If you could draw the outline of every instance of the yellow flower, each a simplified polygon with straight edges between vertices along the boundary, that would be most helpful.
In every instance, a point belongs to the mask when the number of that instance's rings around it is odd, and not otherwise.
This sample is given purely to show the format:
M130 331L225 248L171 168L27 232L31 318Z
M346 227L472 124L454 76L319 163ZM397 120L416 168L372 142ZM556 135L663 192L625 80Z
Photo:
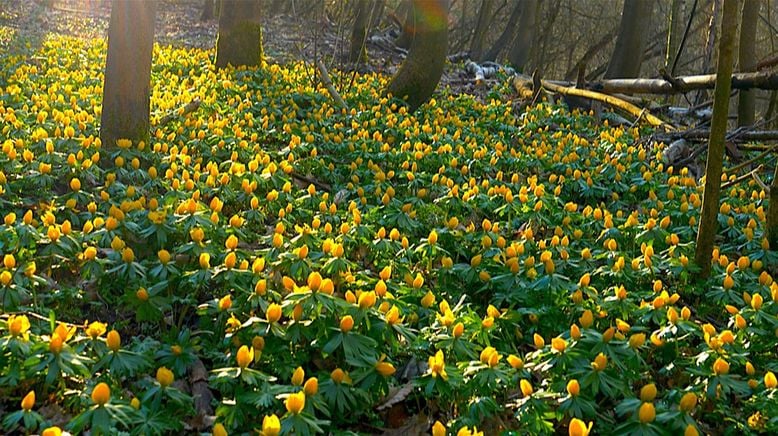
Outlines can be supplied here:
M362 309L366 309L371 307L375 304L376 300L376 295L374 291L367 292L363 292L359 295L358 302L358 306Z
M417 273L416 277L413 280L412 284L413 288L418 289L422 287L424 283L424 278L420 275L422 274Z
M435 295L430 291L429 290L421 300L421 304L424 308L428 308L432 306L435 302Z
M644 402L640 407L638 412L638 416L641 423L648 423L654 421L656 414L655 408L653 403L649 402Z
M641 401L646 402L652 402L656 397L657 393L657 389L655 384L651 383L642 387L640 391L640 397Z
M345 315L340 321L340 328L343 333L348 333L352 329L354 325L354 321L352 316L348 315Z
M0 275L0 283L2 283L2 285L7 286L11 283L13 276L11 272L6 270L4 270Z
M238 243L238 239L235 235L231 235L226 239L225 243L225 247L229 250L235 250L237 247Z
M25 315L10 315L7 321L7 325L10 333L12 337L16 337L21 336L26 339L27 333L30 328L30 323L28 317Z
M213 428L212 433L213 436L228 436L228 433L225 427L220 423L216 423Z
M521 379L520 382L520 389L524 397L530 396L534 391L533 387L529 381L525 379Z
M94 387L91 394L91 398L93 402L99 406L102 406L110 401L111 396L111 392L109 386L105 382L101 382Z
M315 395L318 391L318 379L315 377L311 377L305 382L303 387L303 391L307 396L311 396Z
M436 231L434 229L429 233L428 240L429 244L434 245L436 244L438 239L438 235Z
M90 323L86 330L87 335L91 337L93 340L104 334L106 331L106 324L95 321L95 322Z
M570 421L569 427L569 436L588 436L590 432L594 422L589 422L588 426L584 421L579 419L575 418Z
M277 436L280 434L281 426L279 418L275 414L264 416L262 426L262 436Z
M687 392L681 398L679 407L682 412L688 412L695 408L697 404L698 399L696 394L692 392Z
M383 361L384 356L376 363L375 367L376 371L383 376L386 377L390 376L396 372L395 367L390 363Z
M224 311L230 309L232 305L231 295L227 294L218 301L218 307L220 311Z
M62 435L62 431L59 427L53 426L45 429L41 432L41 436L60 436Z
M34 391L30 391L22 400L21 402L21 406L22 410L26 411L30 411L34 406L36 398L35 392Z
M730 366L728 362L722 358L717 358L713 365L713 371L715 375L724 375L728 374Z
M156 379L163 388L165 388L169 386L173 383L174 379L174 375L172 371L165 367L159 367L156 374Z
M294 414L298 414L304 409L305 405L305 393L301 391L296 393L290 394L285 401L285 405L288 412Z
M522 369L524 365L523 360L517 356L512 354L508 356L507 360L510 365L513 369Z
M607 365L608 361L608 359L606 355L602 353L599 353L591 364L594 370L596 371L600 371L604 370Z
M210 254L205 252L204 252L200 254L199 259L199 264L202 269L206 269L210 268Z
M57 335L53 335L50 340L49 346L49 350L53 353L55 354L59 354L60 353L62 349L64 344L64 340L59 336Z
M439 421L436 421L432 427L432 436L446 436L447 432L445 425Z
M458 322L460 323L455 324L452 330L452 333L455 338L457 338L461 337L464 332L464 325L462 322Z
M293 373L292 377L291 378L291 383L296 386L299 386L303 384L303 382L305 375L304 369L302 367L298 367Z
M575 379L571 379L567 384L566 389L569 394L574 397L580 394L580 386L579 382Z
M776 375L771 371L769 371L765 374L764 379L764 383L766 388L771 389L775 389L778 385L778 380L776 379Z
M239 349L236 355L237 364L240 368L244 369L253 361L254 357L254 351L253 347L249 347L243 344Z
M699 432L693 424L688 424L684 432L684 436L699 436Z
M121 338L119 334L116 330L111 330L107 335L106 342L108 347L111 351L116 352L120 349L121 343Z
M266 311L266 315L268 322L273 323L279 321L282 315L282 310L281 306L275 303L271 303L268 307Z
M428 364L432 377L435 378L439 376L444 380L448 380L448 376L445 369L444 355L442 350L438 350L434 357L429 357Z
M394 325L399 323L403 320L399 315L399 310L396 306L392 306L386 314L385 317L387 323L391 325Z
M6 268L11 269L15 268L16 264L16 262L15 258L13 254L5 254L3 258L3 263Z
M533 339L534 345L537 349L541 349L545 346L545 342L543 338L543 337L536 333L533 335Z
M552 339L552 348L557 351L561 353L565 351L567 344L565 340L560 337L557 337Z
M164 265L170 262L171 258L171 256L170 252L164 249L162 249L158 251L158 257L161 263Z

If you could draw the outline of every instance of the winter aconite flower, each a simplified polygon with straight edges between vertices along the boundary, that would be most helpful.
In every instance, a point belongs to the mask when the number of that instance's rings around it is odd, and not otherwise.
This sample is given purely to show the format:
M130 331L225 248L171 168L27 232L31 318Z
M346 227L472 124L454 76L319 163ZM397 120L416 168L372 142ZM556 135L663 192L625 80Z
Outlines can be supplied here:
M96 385L93 389L91 394L91 398L93 402L99 406L101 406L109 402L111 397L111 392L109 386L105 382L101 382Z
M174 379L174 375L172 371L165 367L159 367L156 374L156 379L159 384L164 388L168 387L173 383Z
M278 436L281 430L281 426L279 418L275 414L264 416L262 424L262 436Z
M59 427L53 426L45 429L41 432L41 436L60 436L63 434L61 429Z
M653 402L644 402L640 407L638 412L638 416L641 423L649 423L655 420L656 415L656 411Z
M266 311L267 322L274 323L280 320L282 313L282 309L280 305L271 302Z
M106 325L100 322L95 321L89 325L86 329L86 335L93 339L97 339L105 333L105 329Z
M679 407L681 411L685 412L689 412L696 407L698 399L696 394L692 392L686 392L681 398Z
M443 351L439 349L433 357L429 357L428 362L429 369L431 374L433 378L440 376L444 380L448 380L448 376L445 369L445 364Z
M570 421L568 432L569 436L588 436L593 426L593 422L589 422L588 426L584 421L574 418Z
M305 401L306 397L304 392L301 391L296 393L290 394L285 401L285 406L288 412L294 414L298 414L304 409L305 405Z
M35 392L34 391L30 391L22 400L21 402L21 406L22 410L26 411L30 411L34 406L36 398Z
M116 352L120 349L121 343L121 338L119 333L115 330L111 330L107 335L106 339L106 343L108 347L111 351Z
M238 350L236 355L236 359L237 363L240 368L245 369L253 361L254 357L254 351L253 347L249 347L243 344Z

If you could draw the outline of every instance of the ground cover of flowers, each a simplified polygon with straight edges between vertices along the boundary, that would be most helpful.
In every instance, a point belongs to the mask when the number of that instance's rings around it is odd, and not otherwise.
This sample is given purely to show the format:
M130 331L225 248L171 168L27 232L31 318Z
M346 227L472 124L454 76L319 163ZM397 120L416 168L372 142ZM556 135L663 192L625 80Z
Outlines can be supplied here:
M4 433L82 431L145 434L191 432L210 405L216 422L198 428L215 434L370 431L411 422L434 434L516 433L683 434L775 431L778 427L777 371L778 287L767 270L777 260L763 237L765 194L753 181L725 188L719 215L720 233L711 280L695 283L690 262L702 192L685 171L662 166L659 145L638 142L651 131L606 125L589 116L544 103L518 115L505 94L486 104L445 93L412 116L381 96L386 76L336 74L351 110L334 109L325 89L311 87L312 70L300 64L252 70L214 70L211 51L155 48L152 99L153 134L149 143L100 144L98 136L105 41L59 38L0 54L0 229L0 413ZM159 119L198 97L200 109L158 126Z

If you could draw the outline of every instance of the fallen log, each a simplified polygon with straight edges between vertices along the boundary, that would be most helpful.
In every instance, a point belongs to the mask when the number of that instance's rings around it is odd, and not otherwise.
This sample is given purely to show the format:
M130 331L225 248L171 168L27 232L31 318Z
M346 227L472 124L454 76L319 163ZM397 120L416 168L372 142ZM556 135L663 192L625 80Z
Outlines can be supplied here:
M672 130L672 127L646 110L626 101L613 96L602 93L584 89L578 89L571 86L562 86L552 81L540 80L541 87L549 91L563 95L568 96L580 97L604 103L612 107L622 110L639 119L643 118L650 124L655 127L661 127L667 130ZM528 88L534 89L538 93L537 87L527 84L537 80L537 78L528 78L522 75L516 75L513 82L514 88L521 93L525 93Z
M738 132L735 134L730 133L727 137L727 141L736 142L769 141L774 140L778 140L778 130L763 130L759 131L751 130ZM678 131L656 134L655 139L660 141L667 142L679 139L698 141L704 141L708 140L710 133L710 129L693 129L695 130Z
M638 93L659 94L670 94L683 93L703 89L713 89L715 85L715 74L674 77L672 80L662 79L613 79L587 83L586 88L605 93L621 93L634 94ZM732 89L778 89L778 73L770 72L754 72L750 73L735 73L732 77Z

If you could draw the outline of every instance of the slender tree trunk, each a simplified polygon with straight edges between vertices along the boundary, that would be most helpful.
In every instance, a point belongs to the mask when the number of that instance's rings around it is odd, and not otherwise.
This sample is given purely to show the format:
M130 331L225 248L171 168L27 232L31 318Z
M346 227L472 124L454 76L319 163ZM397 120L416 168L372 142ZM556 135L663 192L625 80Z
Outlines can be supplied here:
M741 2L734 0L725 0L723 8L722 29L719 45L717 64L717 71L711 129L709 141L704 192L698 232L696 240L695 263L700 269L699 276L705 280L709 275L711 268L711 259L717 227L717 220L719 209L719 198L727 125L731 78L738 39L738 15Z
M523 2L523 8L516 35L508 55L508 60L518 72L523 72L529 60L535 38L537 20L540 4L540 0L526 0Z
M674 60L682 39L685 21L683 20L685 0L672 0L670 20L668 30L665 63L665 67L668 72L671 71Z
M768 210L767 212L766 223L767 236L769 244L771 250L775 250L778 245L778 164L776 166L770 188Z
M496 41L485 55L484 55L482 60L486 61L487 60L492 61L496 60L499 55L506 46L512 41L515 34L517 26L524 8L522 2L517 1L511 14L509 17L507 25Z
M108 33L108 48L105 73L100 135L103 145L107 148L114 147L117 139L131 139L133 143L148 142L150 125L150 86L154 29L157 1L140 2L132 0L113 0Z
M366 43L366 39L368 31L370 8L369 0L359 0L356 6L356 15L354 24L352 28L351 36L349 61L353 63L365 62L367 60Z
M370 25L368 26L372 29L377 28L380 24L383 17L386 4L386 0L375 0L371 12Z
M483 54L485 40L490 24L492 11L496 0L482 0L478 15L478 18L471 42L469 54L471 59L476 62L480 62Z
M741 21L741 27L739 47L739 55L738 59L740 72L751 72L756 70L756 32L758 21L761 0L746 0L743 4L743 11ZM738 126L744 126L753 125L755 121L755 104L756 90L739 90L738 109Z
M257 66L261 64L262 58L262 36L260 0L231 0L227 2L222 1L217 41L216 64L217 68L223 68L230 64L234 66Z
M646 39L650 25L654 2L649 0L625 0L620 24L620 28L615 47L604 78L634 78L639 76Z
M414 24L412 42L408 55L398 71L389 84L386 91L396 97L405 99L412 111L416 109L431 97L441 77L446 60L448 39L448 17L449 0L412 0L412 11Z
M202 13L200 17L200 21L207 21L212 19L215 17L214 12L214 0L204 0Z

